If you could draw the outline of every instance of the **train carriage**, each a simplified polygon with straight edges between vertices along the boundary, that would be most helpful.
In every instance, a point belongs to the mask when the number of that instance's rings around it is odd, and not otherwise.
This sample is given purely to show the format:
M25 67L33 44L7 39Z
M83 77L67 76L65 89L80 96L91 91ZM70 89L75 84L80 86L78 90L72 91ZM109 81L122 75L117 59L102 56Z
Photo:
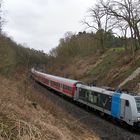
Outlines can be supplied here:
M45 74L41 72L37 71L33 69L31 71L32 75L34 78L36 80L44 85L45 85L57 91L62 93L63 94L72 98L74 95L76 91L76 84L81 83L83 82L81 82L76 80L66 79L68 78L63 78L58 76L54 76L49 74Z
M111 115L111 109L112 97L113 91L110 91L97 87L90 86L79 84L77 86L77 91L74 97L74 99L88 106L90 106L90 107L105 113L109 115Z

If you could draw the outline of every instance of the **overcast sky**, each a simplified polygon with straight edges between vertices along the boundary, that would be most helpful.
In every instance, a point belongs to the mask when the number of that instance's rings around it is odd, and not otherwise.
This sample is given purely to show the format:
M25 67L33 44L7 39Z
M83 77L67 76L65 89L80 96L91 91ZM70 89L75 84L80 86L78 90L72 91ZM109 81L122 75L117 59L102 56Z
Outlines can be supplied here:
M89 8L94 5L95 1L96 0L3 0L3 7L5 15L6 23L3 30L18 43L25 44L26 44L30 47L39 50L43 50L44 52L48 52L53 48L57 46L60 38L64 37L64 34L69 31L76 32L82 31L84 28L80 22L87 14L86 11L87 13L88 7Z

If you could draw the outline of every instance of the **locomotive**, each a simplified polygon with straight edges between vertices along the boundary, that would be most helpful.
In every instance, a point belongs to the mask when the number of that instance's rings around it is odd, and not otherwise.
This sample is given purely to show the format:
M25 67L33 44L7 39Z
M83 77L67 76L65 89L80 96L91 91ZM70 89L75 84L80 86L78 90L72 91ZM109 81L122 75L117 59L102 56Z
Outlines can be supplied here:
M133 126L139 129L140 127L140 96L139 96L135 94L122 92L123 91L117 90L115 91L104 88L93 86L89 86L84 84L80 81L64 78L44 73L43 73L32 68L31 71L31 75L34 80L44 85L69 97L76 101L92 108L110 116L111 117L127 124L131 126Z

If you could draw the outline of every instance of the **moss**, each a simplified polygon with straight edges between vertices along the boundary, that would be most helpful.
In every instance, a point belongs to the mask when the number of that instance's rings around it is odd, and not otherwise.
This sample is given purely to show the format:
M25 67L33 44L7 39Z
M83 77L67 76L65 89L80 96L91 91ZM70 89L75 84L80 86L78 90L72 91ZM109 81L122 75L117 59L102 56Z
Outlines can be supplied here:
M140 66L140 58L138 58L135 63L136 66Z
M102 61L102 62L98 64L95 68L90 71L90 75L93 77L104 78L106 74L110 71L111 68L115 67L117 63L118 55L116 52L117 51L115 51L111 49L111 50L108 51L106 56Z
M118 48L113 48L114 51L118 53L121 53L125 51L125 48L123 47L116 47Z

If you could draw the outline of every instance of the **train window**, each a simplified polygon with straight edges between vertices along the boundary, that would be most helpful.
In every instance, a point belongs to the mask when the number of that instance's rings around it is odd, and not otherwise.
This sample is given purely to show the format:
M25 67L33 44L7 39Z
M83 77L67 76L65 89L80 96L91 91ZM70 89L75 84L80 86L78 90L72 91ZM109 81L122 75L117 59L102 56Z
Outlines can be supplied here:
M85 98L88 99L88 93L85 93Z
M81 88L79 90L79 98L83 100L88 100L88 95L89 97L88 90Z
M93 103L94 101L94 97L90 91L89 92L89 101Z
M50 81L47 79L45 79L45 82L48 83Z
M130 101L126 100L126 106L130 107L129 106L129 102Z
M80 88L79 91L79 98L84 101L88 102L97 106L102 107L105 109L109 110L110 112L111 108L111 101L112 97L108 95L97 92L92 91L87 89L84 89Z
M97 96L94 96L93 103L96 104L97 104Z
M64 85L63 86L64 91L65 90L72 91L72 87Z
M72 87L69 87L68 85L68 90L71 91L72 91Z
M137 108L137 110L140 114L140 97L135 97Z
M102 107L100 106L102 106L101 95L99 92L97 95L98 102L98 106Z
M60 84L56 82L52 81L51 80L51 85L56 87L60 87Z

